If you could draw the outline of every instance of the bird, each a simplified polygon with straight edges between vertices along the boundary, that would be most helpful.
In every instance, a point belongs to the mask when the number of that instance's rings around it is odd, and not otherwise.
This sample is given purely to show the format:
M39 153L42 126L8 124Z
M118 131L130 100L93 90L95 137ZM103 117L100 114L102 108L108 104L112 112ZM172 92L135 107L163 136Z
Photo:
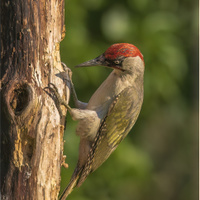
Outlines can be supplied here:
M103 66L113 69L112 71L106 79L92 95L88 103L84 103L78 100L72 81L71 83L74 100L77 108L71 108L67 103L62 101L62 104L66 106L73 120L78 120L78 123L76 133L80 137L79 152L79 156L77 164L69 183L62 194L59 198L61 200L65 200L75 187L80 187L87 177L105 162L111 154L130 131L138 118L143 102L143 95L144 91L143 86L145 65L143 56L139 49L132 44L126 43L117 43L112 45L102 54L94 59L85 62L74 67L80 67Z

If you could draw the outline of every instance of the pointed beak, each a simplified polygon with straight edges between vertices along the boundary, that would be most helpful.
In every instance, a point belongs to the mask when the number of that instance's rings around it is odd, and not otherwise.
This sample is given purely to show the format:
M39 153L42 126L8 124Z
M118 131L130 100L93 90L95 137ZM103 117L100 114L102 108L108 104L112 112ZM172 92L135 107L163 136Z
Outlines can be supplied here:
M105 58L103 54L101 55L96 58L85 62L75 66L76 68L81 67L97 66L107 66L107 63L105 62Z

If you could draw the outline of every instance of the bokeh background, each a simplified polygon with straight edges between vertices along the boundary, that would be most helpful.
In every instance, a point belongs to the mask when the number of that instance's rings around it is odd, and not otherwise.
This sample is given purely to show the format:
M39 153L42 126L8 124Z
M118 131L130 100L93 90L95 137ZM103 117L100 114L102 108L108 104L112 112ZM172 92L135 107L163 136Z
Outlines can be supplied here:
M109 68L99 67L76 69L72 66L96 57L102 53L113 43L125 42L134 44L140 49L144 56L145 61L144 98L144 103L139 117L131 132L110 157L97 171L90 175L81 188L75 189L68 199L79 200L178 200L198 200L198 72L198 0L192 0L78 0L66 1L66 11L65 15L66 31L65 39L61 43L61 59L73 70L73 80L78 96L81 101L87 102L94 92L111 71ZM69 169L62 169L61 191L67 185L77 162L79 139L75 134L76 122L72 121L70 116L67 116L67 129L65 133L65 153L67 157L66 161L69 165ZM73 108L73 102L69 103Z

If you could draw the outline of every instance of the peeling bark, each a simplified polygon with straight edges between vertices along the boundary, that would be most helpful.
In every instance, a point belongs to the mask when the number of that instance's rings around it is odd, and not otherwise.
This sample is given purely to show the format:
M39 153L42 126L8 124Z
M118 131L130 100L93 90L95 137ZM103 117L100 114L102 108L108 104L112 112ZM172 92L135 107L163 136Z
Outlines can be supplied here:
M60 43L65 34L64 17L64 0L50 0L52 1L42 0L38 1L32 0L1 0L0 6L1 28L1 38L0 43L1 61L0 65L1 69L1 199L57 199L60 187L60 173L61 163L63 159L63 136L65 121L64 117L60 116L53 100L44 90L50 82L55 84L58 88L60 93L69 100L69 88L66 87L62 79L55 75L61 71L63 71L60 59ZM62 109L63 115L67 114L64 106Z

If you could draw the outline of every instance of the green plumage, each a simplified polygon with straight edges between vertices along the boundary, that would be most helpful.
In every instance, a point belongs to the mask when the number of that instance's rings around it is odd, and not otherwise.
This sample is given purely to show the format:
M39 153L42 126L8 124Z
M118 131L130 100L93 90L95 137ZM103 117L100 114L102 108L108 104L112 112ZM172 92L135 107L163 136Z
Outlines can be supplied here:
M116 97L112 103L108 112L104 119L102 121L98 132L92 145L92 147L88 156L88 159L80 174L79 179L77 182L77 186L80 186L91 172L97 169L110 155L116 148L120 142L124 139L131 129L135 123L140 112L143 100L143 92L140 91L140 93L133 87L129 87L125 89L118 95Z

